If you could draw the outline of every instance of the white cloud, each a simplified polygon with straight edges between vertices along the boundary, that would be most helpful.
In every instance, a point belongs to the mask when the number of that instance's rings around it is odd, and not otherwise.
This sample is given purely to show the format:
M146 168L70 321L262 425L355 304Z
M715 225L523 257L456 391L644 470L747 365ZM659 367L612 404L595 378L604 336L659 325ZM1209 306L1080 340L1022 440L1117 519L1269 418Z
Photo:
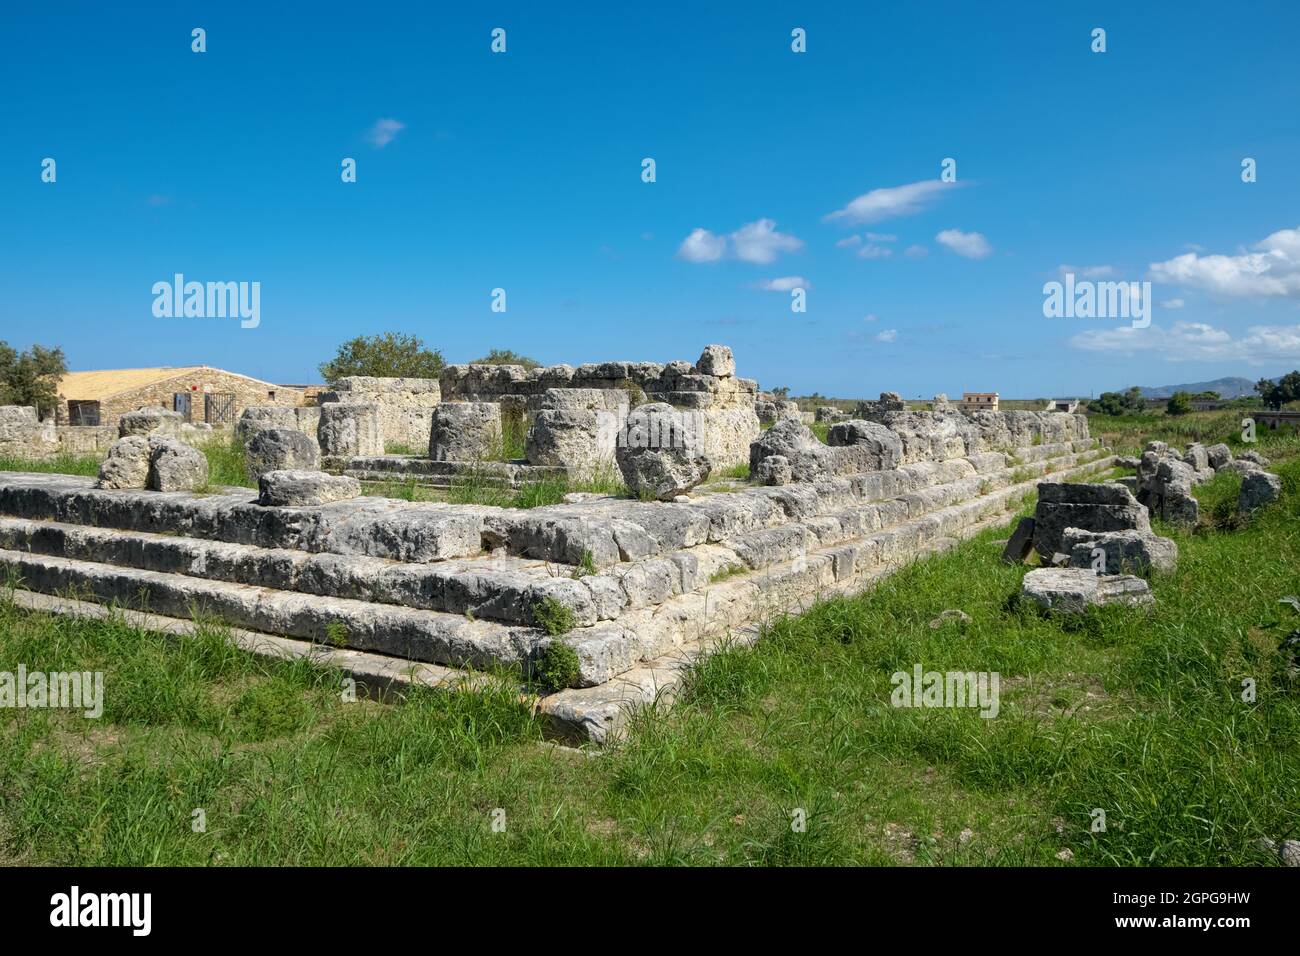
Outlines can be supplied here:
M883 242L887 243L896 242L898 238L897 235L871 232L865 232L866 239L872 242Z
M796 288L811 289L813 284L801 276L785 276L766 280L758 284L758 288L767 291L787 292Z
M759 264L768 264L775 260L781 252L792 252L802 248L804 242L791 235L776 232L774 219L762 219L742 226L729 236L735 256L743 261Z
M1090 351L1151 354L1172 361L1199 360L1232 360L1258 364L1281 360L1300 359L1300 326L1252 326L1240 338L1234 338L1228 331L1203 323L1176 322L1167 329L1153 325L1145 329L1123 326L1079 333L1068 341L1073 348Z
M766 265L774 261L780 253L797 251L803 247L803 242L794 236L777 232L775 220L764 218L744 225L726 236L715 234L706 229L697 228L684 240L678 250L677 256L692 262L711 262L719 260L728 254L737 259L747 262Z
M937 234L935 240L953 252L965 258L978 259L984 258L992 254L992 248L984 236L977 232L966 233L956 229L948 229Z
M909 258L914 259L924 258L929 255L929 251L927 247L917 244L912 244L905 250L904 255Z
M883 330L874 337L876 341L887 343L891 343L897 340L898 333L896 329L889 329L887 330Z
M1300 298L1300 228L1276 231L1252 247L1252 251L1241 250L1237 255L1186 253L1169 260L1150 264L1150 276L1155 281L1192 288L1199 288L1224 296L1275 296Z
M918 212L945 191L956 187L957 183L947 183L936 180L924 180L919 182L893 187L878 188L853 199L844 207L825 216L824 221L844 220L850 223L869 223Z
M381 118L372 126L366 134L367 141L376 148L381 148L390 143L405 126L405 124L395 119L387 118Z
M856 246L862 244L862 239L858 234L853 234L836 242L835 244L837 248L844 248Z
M864 322L871 323L878 321L879 316L873 313L865 316L864 318Z
M702 228L696 228L682 242L677 252L677 256L688 261L697 263L718 261L725 253L726 239Z
M1095 278L1108 277L1114 275L1116 271L1114 267L1109 265L1089 266L1063 265L1058 266L1058 273L1063 276L1072 273L1077 277L1088 278Z
M892 256L892 250L886 246L871 243L862 247L857 253L858 257L866 259L874 259L887 258Z
M1164 309L1173 310L1184 308L1185 302L1182 298L1173 298L1159 303L1160 308Z

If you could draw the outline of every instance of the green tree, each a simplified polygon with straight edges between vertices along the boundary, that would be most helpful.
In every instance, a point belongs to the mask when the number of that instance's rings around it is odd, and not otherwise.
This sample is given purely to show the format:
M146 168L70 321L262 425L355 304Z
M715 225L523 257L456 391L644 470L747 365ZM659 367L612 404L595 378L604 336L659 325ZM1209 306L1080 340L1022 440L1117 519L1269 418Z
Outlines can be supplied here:
M1176 391L1169 399L1166 406L1166 410L1169 415L1180 415L1185 414L1191 411L1191 394L1185 391Z
M401 333L387 332L379 335L357 337L340 345L335 358L319 366L319 371L327 383L334 384L343 377L354 376L437 378L445 364L440 350L426 348L421 338Z
M1266 379L1261 379L1254 388L1266 405L1278 408L1288 402L1300 400L1300 370L1285 374L1276 382Z
M783 401L788 400L789 394L789 386L781 386L770 389L772 394L776 400Z
M1219 401L1222 397L1219 392L1211 390L1207 390L1205 391L1199 392L1192 396L1194 400L1209 401Z
M40 416L44 417L53 412L58 403L58 382L67 371L65 356L61 348L47 348L36 344L20 354L4 341L0 341L0 405L20 405L35 406Z
M477 365L517 365L529 369L541 367L541 363L531 357L525 356L508 349L491 349L487 355L482 358L473 360L468 364Z

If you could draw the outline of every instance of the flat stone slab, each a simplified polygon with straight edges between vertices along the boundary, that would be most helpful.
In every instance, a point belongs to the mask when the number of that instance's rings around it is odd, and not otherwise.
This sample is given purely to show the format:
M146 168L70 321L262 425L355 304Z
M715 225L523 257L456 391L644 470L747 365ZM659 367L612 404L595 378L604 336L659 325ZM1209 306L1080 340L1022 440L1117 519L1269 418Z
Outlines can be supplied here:
M1022 584L1022 596L1044 609L1069 613L1081 613L1089 607L1116 604L1139 606L1153 604L1154 600L1146 580L1132 575L1098 575L1090 570L1067 568L1039 568L1027 573Z
M336 476L313 470L275 470L262 474L259 478L259 493L258 504L263 506L284 507L300 507L326 504L356 498L361 495L361 485L357 479L345 476Z

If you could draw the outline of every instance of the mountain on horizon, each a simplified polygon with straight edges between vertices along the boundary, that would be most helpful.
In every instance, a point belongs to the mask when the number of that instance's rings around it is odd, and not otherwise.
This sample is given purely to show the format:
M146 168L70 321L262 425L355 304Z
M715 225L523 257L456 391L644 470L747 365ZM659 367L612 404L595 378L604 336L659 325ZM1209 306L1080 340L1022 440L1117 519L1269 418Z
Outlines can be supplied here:
M1257 381L1237 376L1229 376L1209 381L1152 387L1139 387L1142 398L1167 398L1180 390L1194 394L1206 391L1218 392L1223 399L1230 399L1255 395L1255 385ZM1278 377L1271 380L1277 382Z

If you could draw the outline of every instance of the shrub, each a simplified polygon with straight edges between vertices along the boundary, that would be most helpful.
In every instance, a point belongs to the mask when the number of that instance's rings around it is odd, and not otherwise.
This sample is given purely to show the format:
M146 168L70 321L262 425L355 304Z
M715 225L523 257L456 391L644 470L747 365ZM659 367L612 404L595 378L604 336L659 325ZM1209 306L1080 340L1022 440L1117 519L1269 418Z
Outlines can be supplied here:
M572 686L577 683L580 675L580 665L577 653L571 646L560 641L554 641L542 651L537 663L535 674L539 682L547 688L556 691Z
M576 618L572 609L553 597L548 596L533 605L533 615L536 624L552 636L556 636L572 630L576 625Z

